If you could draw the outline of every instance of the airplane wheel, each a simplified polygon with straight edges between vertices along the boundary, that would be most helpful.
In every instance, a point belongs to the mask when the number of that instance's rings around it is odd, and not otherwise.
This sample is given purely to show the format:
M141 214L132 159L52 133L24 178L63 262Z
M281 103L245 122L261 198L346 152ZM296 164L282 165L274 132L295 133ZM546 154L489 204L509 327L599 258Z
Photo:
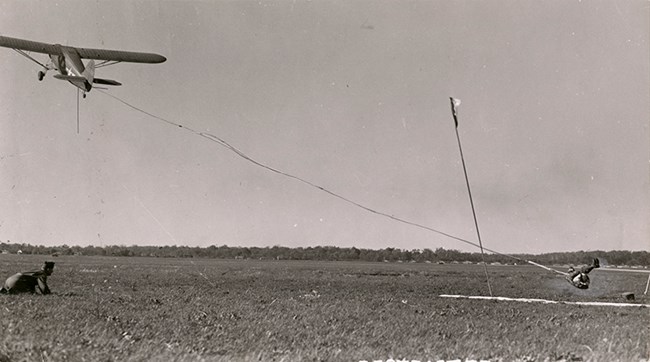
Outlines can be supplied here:
M45 73L43 71L39 71L38 74L38 80L41 81L44 79Z
M85 99L86 98L86 94L85 93L81 96Z

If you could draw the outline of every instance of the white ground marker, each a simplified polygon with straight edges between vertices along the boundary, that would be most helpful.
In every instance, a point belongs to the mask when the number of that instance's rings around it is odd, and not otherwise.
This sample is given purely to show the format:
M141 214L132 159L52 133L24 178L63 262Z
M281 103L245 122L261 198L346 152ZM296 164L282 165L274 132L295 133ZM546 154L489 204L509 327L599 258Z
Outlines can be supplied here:
M581 305L594 306L626 307L631 307L650 308L649 304L624 303L606 302L581 302L559 301L540 299L518 298L499 297L481 296L448 295L439 295L439 297L446 298L466 299L485 300L511 301L518 302L534 303L553 304Z

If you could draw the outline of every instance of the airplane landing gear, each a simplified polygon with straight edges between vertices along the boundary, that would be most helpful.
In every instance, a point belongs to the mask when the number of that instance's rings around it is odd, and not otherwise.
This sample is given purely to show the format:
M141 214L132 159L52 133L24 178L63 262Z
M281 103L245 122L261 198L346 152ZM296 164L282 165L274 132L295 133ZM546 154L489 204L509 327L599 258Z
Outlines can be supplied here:
M39 71L37 75L38 76L38 80L41 81L43 80L46 73L45 72L47 71Z

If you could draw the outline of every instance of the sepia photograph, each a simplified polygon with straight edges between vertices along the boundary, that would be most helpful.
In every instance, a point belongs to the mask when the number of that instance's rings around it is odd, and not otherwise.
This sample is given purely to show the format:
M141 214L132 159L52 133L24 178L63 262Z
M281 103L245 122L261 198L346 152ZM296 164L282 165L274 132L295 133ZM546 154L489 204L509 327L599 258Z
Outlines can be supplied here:
M0 361L351 361L355 362L650 361L650 2L646 0L261 0L59 0L0 1Z

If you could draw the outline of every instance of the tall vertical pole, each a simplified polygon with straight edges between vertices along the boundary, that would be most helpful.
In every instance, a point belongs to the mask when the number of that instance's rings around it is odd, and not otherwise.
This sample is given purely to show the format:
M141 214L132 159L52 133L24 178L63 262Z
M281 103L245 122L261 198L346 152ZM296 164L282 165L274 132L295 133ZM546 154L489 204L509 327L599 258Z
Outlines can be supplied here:
M471 206L474 221L479 243L487 283L490 296L493 296L486 264L485 259L480 232L472 196L465 163L460 139L458 129L458 122L456 108L460 104L460 100L455 99L452 97L450 97L452 114L455 124L455 130L459 148L463 169L466 183Z
M75 88L77 89L77 95L76 99L77 103L77 134L79 134L79 101L79 88Z

